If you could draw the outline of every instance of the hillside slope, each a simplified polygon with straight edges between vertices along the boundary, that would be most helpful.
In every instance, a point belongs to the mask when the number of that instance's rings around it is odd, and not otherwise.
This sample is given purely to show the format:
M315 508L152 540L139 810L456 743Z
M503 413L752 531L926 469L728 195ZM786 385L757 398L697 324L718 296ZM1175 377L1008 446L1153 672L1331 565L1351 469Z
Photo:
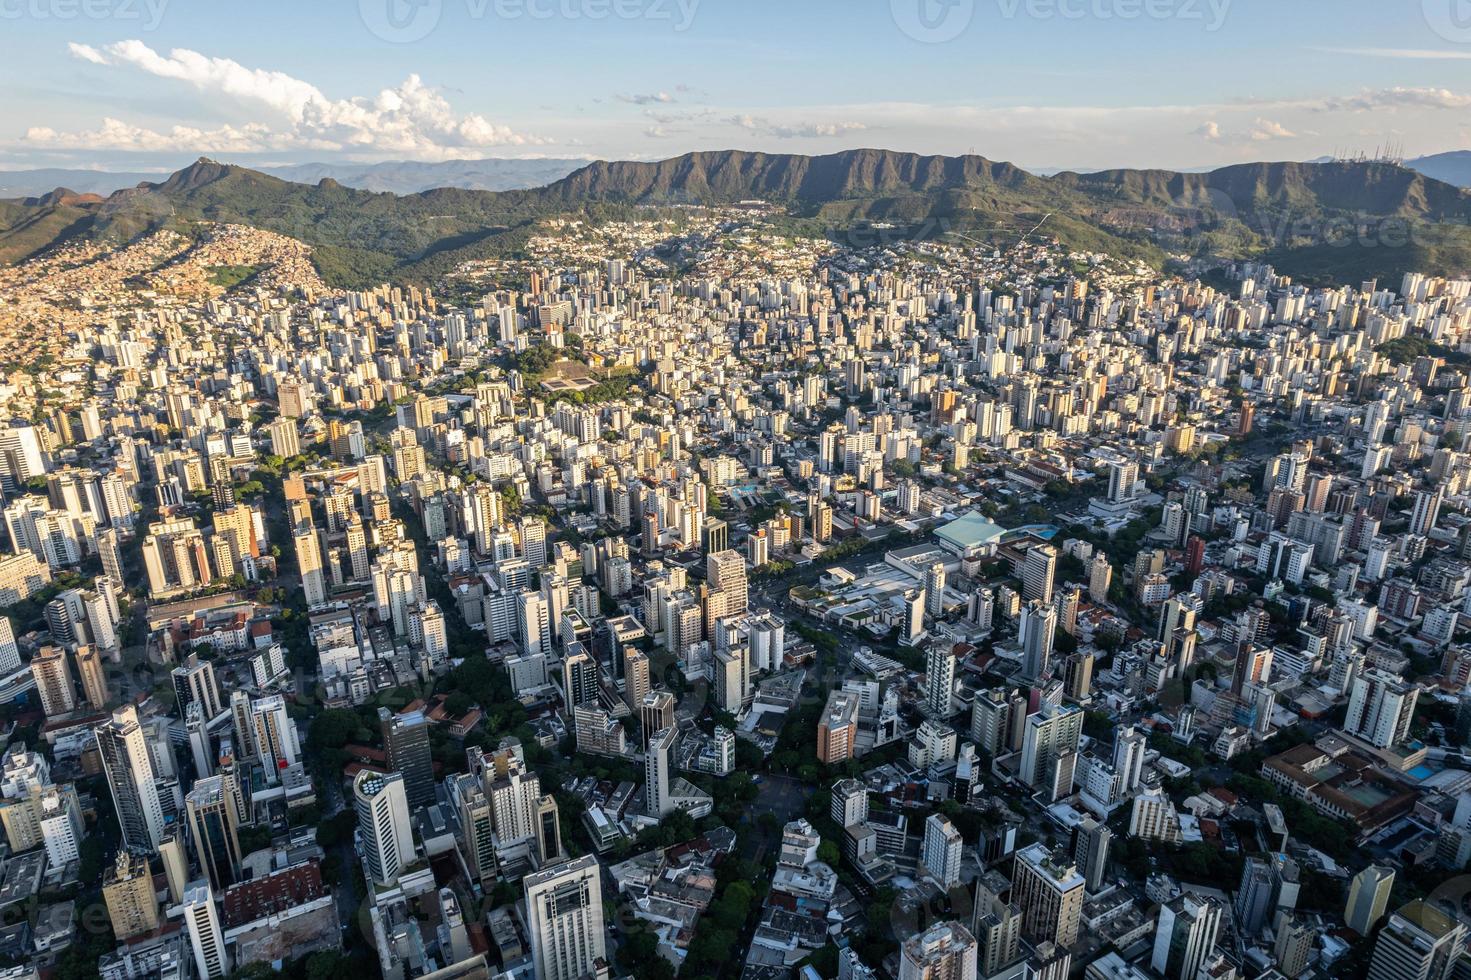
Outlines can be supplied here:
M496 192L447 188L403 196L347 188L329 178L310 185L204 159L158 183L145 183L98 200L63 192L43 198L0 203L0 261L15 262L76 236L121 243L165 226L183 230L193 221L241 223L287 235L314 246L321 274L334 285L362 286L391 276L428 282L466 259L516 251L538 219L571 212L594 220L633 213L638 207L734 203L755 198L785 206L803 233L839 237L854 228L881 221L923 238L954 231L1004 242L1048 216L1044 233L1073 246L1161 263L1167 253L1230 257L1268 256L1285 272L1317 278L1391 278L1410 268L1455 275L1471 271L1471 193L1390 163L1250 163L1205 173L1123 170L1041 177L979 156L924 156L880 150L856 150L816 157L731 151L694 153L661 162L597 162L542 188Z

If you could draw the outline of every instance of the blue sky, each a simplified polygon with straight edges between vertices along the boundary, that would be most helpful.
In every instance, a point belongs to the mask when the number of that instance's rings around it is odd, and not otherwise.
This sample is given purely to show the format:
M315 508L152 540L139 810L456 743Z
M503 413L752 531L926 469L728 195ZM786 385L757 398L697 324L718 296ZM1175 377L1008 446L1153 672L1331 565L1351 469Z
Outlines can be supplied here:
M1257 159L1303 159L1397 141L1410 156L1471 146L1471 0L484 0L0 0L0 168L55 165L167 170L202 154L246 163L537 156L646 159L728 147L811 154L869 145L931 153L975 152L1034 168L1203 167Z

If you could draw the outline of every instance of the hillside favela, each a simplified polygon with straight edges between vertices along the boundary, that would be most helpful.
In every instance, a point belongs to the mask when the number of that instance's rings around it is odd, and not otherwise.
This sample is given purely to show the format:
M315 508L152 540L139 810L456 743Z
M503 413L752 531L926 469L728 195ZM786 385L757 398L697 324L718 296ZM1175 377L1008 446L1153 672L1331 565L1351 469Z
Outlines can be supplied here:
M27 1L0 18L0 980L1471 980L1471 127L1471 30L1454 0L490 0Z

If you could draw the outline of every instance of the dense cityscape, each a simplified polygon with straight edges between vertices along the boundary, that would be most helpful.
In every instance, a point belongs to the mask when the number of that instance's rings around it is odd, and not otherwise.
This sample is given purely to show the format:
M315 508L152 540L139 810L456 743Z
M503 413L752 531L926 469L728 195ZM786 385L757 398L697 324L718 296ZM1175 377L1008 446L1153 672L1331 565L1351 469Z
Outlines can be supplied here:
M1037 234L1000 248L956 236L838 241L795 236L751 203L548 228L520 256L466 264L438 287L328 288L300 242L240 225L156 233L124 247L80 243L3 271L0 473L9 553L0 558L0 718L4 722L0 977L207 978L273 976L577 980L594 977L1090 980L1467 976L1471 838L1471 472L1470 283L1410 272L1399 281L1307 286L1261 262L1166 275Z

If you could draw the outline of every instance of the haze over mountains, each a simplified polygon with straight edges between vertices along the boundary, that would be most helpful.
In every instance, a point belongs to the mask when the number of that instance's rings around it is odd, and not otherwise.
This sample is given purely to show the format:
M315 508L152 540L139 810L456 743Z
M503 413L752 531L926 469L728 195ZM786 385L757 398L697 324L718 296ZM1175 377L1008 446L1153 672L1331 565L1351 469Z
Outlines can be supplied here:
M312 163L257 168L261 172L292 181L310 183L329 178L349 187L400 194L411 194L441 187L494 191L530 188L550 184L586 164L586 159L502 159L456 160L434 163L411 161L395 161L372 164ZM51 168L0 172L0 198L38 197L60 187L83 193L108 194L143 183L165 180L167 173L87 170Z
M116 192L105 198L56 193L0 203L0 261L15 262L75 237L122 242L162 226L185 230L197 220L241 223L287 234L315 246L320 273L332 284L361 286L392 277L425 282L467 260L516 253L542 218L571 212L595 219L643 207L731 204L755 198L786 207L792 232L851 240L850 232L882 224L886 238L937 238L953 231L1007 245L1046 218L1043 233L1072 246L1163 265L1169 256L1267 257L1285 272L1313 280L1393 277L1408 268L1459 274L1471 267L1471 192L1385 162L1257 163L1200 173L1129 169L1045 177L977 156L947 157L856 149L818 157L729 151L694 153L655 163L597 161L543 186L496 191L443 188L403 195L350 188L335 178L303 183L205 159L161 181Z
M1465 188L1471 188L1471 151L1453 151L1418 158L1406 161L1405 166L1429 177Z

